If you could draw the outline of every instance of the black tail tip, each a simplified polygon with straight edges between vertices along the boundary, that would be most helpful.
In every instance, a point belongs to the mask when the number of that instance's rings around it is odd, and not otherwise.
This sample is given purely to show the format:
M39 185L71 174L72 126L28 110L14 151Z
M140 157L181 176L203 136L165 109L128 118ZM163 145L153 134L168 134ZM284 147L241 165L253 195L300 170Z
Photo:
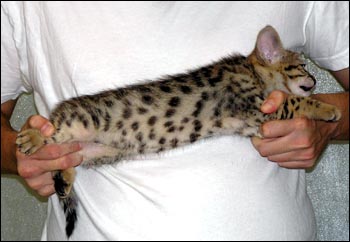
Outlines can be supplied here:
M68 238L71 236L75 227L75 223L77 219L77 215L75 210L71 210L69 214L67 214L66 221L66 234Z

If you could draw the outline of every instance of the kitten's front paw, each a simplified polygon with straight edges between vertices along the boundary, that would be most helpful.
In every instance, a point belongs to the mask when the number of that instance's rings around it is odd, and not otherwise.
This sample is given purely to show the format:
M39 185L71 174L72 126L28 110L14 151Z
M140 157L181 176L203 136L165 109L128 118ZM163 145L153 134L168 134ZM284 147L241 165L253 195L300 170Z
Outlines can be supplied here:
M326 121L338 121L341 117L341 111L336 107L332 105L329 105L325 104L319 109L317 114L321 120Z
M35 129L28 129L21 132L17 135L16 143L18 146L20 152L29 155L33 154L35 152L45 144L45 139L41 134L39 130Z
M75 169L73 168L69 168L69 169L62 171L57 171L53 177L55 190L57 194L60 198L66 198L69 194L71 191L73 184L75 176Z

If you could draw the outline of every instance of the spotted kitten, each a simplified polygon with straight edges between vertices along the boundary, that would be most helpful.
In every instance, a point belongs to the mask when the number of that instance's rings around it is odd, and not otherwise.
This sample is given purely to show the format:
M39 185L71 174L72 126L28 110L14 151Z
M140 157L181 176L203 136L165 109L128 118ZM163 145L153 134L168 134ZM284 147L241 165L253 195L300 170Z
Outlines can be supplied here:
M56 133L50 138L43 137L38 130L32 129L25 130L18 135L16 142L21 152L30 155L47 143L59 143L77 141L86 142L83 150L84 164L95 165L115 162L140 154L155 153L186 145L201 139L222 135L259 136L259 127L263 122L273 119L287 119L304 116L313 119L328 121L340 120L341 114L336 107L308 98L316 80L303 68L304 64L298 54L284 49L277 33L271 26L267 26L259 33L254 51L247 57L238 55L227 57L207 66L182 74L172 76L156 81L103 92L95 95L88 95L67 100L58 105L49 118L56 128ZM57 171L54 177L56 191L63 204L66 215L66 232L68 237L72 234L77 216L76 212L77 200L71 190L75 174L74 167L63 171ZM267 95L276 88L291 94L277 112L269 115L260 112L260 107Z

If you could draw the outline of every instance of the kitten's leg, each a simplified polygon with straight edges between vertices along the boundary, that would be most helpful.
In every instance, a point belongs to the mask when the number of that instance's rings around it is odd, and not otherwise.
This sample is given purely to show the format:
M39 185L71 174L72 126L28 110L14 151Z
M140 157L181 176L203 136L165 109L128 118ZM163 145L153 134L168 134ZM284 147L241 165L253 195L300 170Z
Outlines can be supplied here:
M44 145L52 143L60 143L76 141L89 141L93 139L96 135L96 131L87 129L77 122L74 127L63 126L56 130L56 132L53 136L49 137L45 137L41 134L40 130L34 129L27 129L19 133L16 140L16 143L20 152L30 155L34 153ZM55 188L58 195L62 198L66 197L71 190L75 177L75 172L74 168L70 168L62 171L56 171L54 175L55 184Z
M92 129L88 129L84 128L83 124L79 122L75 122L74 126L69 127L65 125L60 126L62 127L57 128L55 133L50 137L44 137L39 130L35 129L27 129L21 132L17 136L16 143L18 146L20 152L27 155L31 155L39 149L45 144L60 143L76 141L91 141L97 136L96 130Z
M133 150L128 149L126 148L122 149L103 144L99 143L81 143L82 149L82 150L78 152L83 156L83 161L82 165L88 167L92 165L95 165L110 164L118 161L125 157L134 153Z
M290 95L284 103L279 109L276 114L278 119L289 119L299 117L306 117L310 119L320 120L325 121L338 121L341 117L341 113L339 109L335 106L321 102L317 100L307 97L302 97Z
M133 150L124 149L120 149L102 144L98 143L81 143L82 150L78 152L83 156L83 162L81 165L88 167L92 165L96 165L109 164L119 161L120 159L129 155L134 154ZM54 177L55 185L55 189L60 198L66 198L69 194L72 188L75 176L75 168L70 168L62 171L56 171Z

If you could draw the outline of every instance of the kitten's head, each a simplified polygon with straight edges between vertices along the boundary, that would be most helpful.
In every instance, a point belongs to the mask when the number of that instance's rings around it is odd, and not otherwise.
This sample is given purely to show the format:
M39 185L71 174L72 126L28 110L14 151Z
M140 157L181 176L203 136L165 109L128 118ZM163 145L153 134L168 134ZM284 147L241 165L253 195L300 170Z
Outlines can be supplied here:
M288 50L284 49L279 36L273 27L267 26L260 31L258 35L255 49L249 56L248 58L253 65L256 71L262 79L265 85L265 95L276 89L302 96L309 96L316 83L315 78L304 69L305 65L299 54Z

